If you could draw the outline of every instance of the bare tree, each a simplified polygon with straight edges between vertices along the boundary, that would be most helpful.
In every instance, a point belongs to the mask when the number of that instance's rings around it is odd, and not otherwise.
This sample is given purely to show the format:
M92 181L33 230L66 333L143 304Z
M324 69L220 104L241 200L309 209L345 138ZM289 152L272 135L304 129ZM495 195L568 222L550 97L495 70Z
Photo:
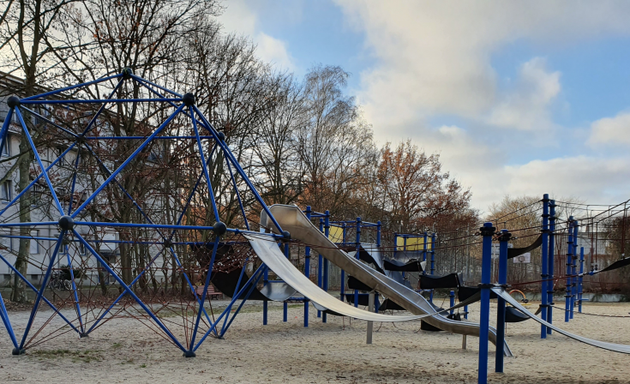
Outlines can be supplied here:
M0 21L0 35L2 42L0 49L3 54L2 68L8 73L24 77L23 87L12 91L22 97L32 96L41 91L43 85L53 80L51 69L57 65L53 53L57 47L48 42L46 37L60 31L59 16L74 2L70 0L59 0L55 1L35 0L30 1L21 0L7 2ZM19 173L18 190L23 192L31 181L30 170L34 157L28 141L26 135L22 134L20 140L20 154L17 159L17 168ZM17 258L14 266L22 274L26 274L30 245L30 228L23 225L20 229L21 236ZM30 189L22 195L19 201L19 222L30 222L32 197ZM15 275L11 300L16 301L27 301L23 282ZM38 134L37 127L27 118L27 124L36 141Z
M269 97L274 99L274 104L264 111L259 128L256 133L256 144L252 149L255 154L254 166L259 169L257 180L257 186L268 203L291 204L301 195L303 190L302 181L303 173L296 143L296 132L304 127L307 122L303 90L302 86L296 83L292 76L278 75L276 78L275 89L270 89Z
M371 127L362 120L353 98L344 95L341 89L347 85L348 74L339 67L327 66L320 66L311 70L305 77L305 102L309 121L297 133L298 152L304 168L304 193L301 200L304 205L311 205L316 209L328 209L341 214L346 214L341 210L347 206L355 191L362 187L366 179L361 176L371 158L376 152L373 141Z

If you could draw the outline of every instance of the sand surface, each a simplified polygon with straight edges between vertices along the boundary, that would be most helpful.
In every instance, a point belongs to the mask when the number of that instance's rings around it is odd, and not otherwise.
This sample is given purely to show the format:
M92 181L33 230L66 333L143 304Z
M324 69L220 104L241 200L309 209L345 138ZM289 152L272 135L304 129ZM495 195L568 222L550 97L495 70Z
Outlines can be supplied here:
M289 307L288 321L283 323L281 305L271 305L268 325L262 326L261 304L246 306L246 311L238 316L223 339L210 338L198 349L196 358L184 358L181 351L134 318L113 319L86 338L78 339L75 333L67 333L30 349L22 356L11 356L12 343L0 322L0 383L22 382L33 383L318 383L477 383L478 338L468 337L466 350L462 350L462 336L444 333L420 331L420 322L374 324L373 345L366 345L366 322L330 316L324 325L311 307L309 328L303 328L303 306L294 303ZM507 340L516 357L505 359L505 374L494 373L494 346L490 346L489 383L630 383L630 356L593 348L556 334L545 340L540 340L540 326L531 320L521 323L508 324ZM571 322L563 323L563 312L556 310L554 323L571 332L600 340L630 345L630 318L590 316L577 314ZM630 316L630 303L608 304L586 303L583 310L587 313ZM20 337L27 321L29 312L10 312L12 324ZM37 318L41 324L52 312L43 310ZM478 304L471 307L471 320L478 319ZM534 312L538 304L534 303L530 307ZM59 320L53 318L51 327Z

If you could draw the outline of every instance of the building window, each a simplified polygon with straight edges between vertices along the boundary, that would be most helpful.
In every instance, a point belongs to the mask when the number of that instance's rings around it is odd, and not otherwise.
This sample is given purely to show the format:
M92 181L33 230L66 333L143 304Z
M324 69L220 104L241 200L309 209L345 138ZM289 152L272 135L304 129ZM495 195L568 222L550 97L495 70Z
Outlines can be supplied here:
M0 200L6 202L11 201L12 199L12 181L10 180L6 180L1 184L0 185Z
M33 254L40 254L40 250L39 241L35 238L39 237L39 231L37 230L33 230L35 231L31 231L31 235L32 239L30 241L30 253Z
M10 141L10 137L7 133L7 135L5 139L4 144L2 147L2 151L0 152L0 156L5 157L10 157L11 155Z

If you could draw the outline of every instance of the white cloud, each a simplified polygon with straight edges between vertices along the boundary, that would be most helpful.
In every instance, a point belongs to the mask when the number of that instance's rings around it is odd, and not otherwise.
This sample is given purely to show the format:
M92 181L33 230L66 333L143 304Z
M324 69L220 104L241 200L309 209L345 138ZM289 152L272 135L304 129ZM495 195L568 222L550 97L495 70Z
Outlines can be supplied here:
M622 112L611 118L603 118L592 123L591 126L591 135L588 142L592 145L606 143L604 144L623 145L630 144L630 112Z
M488 121L491 124L507 128L514 128L526 131L550 129L553 125L549 108L561 90L560 79L560 72L549 72L546 67L546 59L536 57L521 66L517 83L514 89L507 93L499 103L493 108Z
M495 200L497 193L497 186L506 183L506 173L502 166L506 159L504 151L499 147L490 145L472 136L466 130L454 125L444 126L430 130L415 140L428 154L438 153L443 167L443 171L448 171L453 178L466 188L470 187L473 193L471 205L482 210L486 208Z
M265 62L273 64L277 68L293 71L295 70L294 60L287 50L286 43L281 40L277 39L262 32L260 32L255 37L255 41L257 45L257 54Z
M623 201L627 199L630 188L630 158L626 157L609 159L587 156L572 157L551 159L546 161L535 160L523 165L506 167L506 171L510 176L510 182L507 192L513 195L536 195L546 191L553 196L578 196L591 203L606 203Z
M255 34L257 23L257 16L252 8L243 0L231 0L227 5L224 13L218 18L223 25L226 31L231 32L235 32L243 35L250 36Z
M226 32L240 34L251 38L257 46L256 54L259 58L268 63L274 64L276 68L292 71L295 70L294 60L288 50L286 43L279 39L275 38L260 30L257 14L251 3L245 0L233 0L228 3L224 14L220 16L219 20L223 25Z
M374 57L374 64L362 72L358 98L378 140L398 141L409 137L429 153L440 152L444 169L450 171L463 185L472 186L473 206L484 209L507 194L540 196L547 192L565 196L578 195L584 199L598 201L628 197L630 158L578 157L574 155L584 148L580 129L558 127L553 118L562 94L561 71L549 67L544 58L534 57L519 66L516 78L506 87L498 87L506 79L500 79L492 65L492 56L517 41L541 46L562 48L588 40L611 36L630 36L630 3L618 1L587 2L551 1L506 2L502 1L424 1L336 0L351 24L365 35L365 48ZM599 132L598 141L618 136L627 116L623 115L615 125L608 121L593 124L593 132ZM574 146L564 153L545 153L540 149L543 145L558 151L557 127L570 135ZM457 126L448 125L434 128L431 123L433 119L457 121ZM531 160L534 152L547 160Z
M419 117L435 114L454 114L475 118L497 106L496 74L491 65L492 54L501 48L519 39L533 39L549 44L565 44L606 33L630 33L630 25L625 21L630 15L630 8L624 2L603 2L596 4L555 1L506 2L448 1L435 2L415 1L370 1L336 0L352 24L366 35L365 45L377 61L376 65L362 73L362 87L359 97L368 117L377 128L380 124L396 125L408 124ZM531 68L523 68L523 75L540 75L540 63L533 62ZM540 90L554 96L554 85L552 80L549 87ZM514 117L496 116L508 120Z

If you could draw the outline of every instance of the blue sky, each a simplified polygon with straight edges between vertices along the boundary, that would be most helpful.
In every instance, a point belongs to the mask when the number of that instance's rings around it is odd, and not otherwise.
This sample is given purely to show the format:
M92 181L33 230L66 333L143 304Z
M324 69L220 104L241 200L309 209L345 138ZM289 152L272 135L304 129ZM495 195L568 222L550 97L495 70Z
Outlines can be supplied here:
M558 199L575 198L587 203L608 204L626 200L630 195L630 52L630 3L622 1L579 2L563 1L508 2L504 1L425 1L285 0L233 0L225 3L227 8L221 19L227 31L248 35L257 44L260 57L301 77L315 64L339 65L352 74L347 92L356 96L379 144L409 139L429 153L439 153L445 169L473 192L473 206L483 211L506 195L514 196L550 194Z

